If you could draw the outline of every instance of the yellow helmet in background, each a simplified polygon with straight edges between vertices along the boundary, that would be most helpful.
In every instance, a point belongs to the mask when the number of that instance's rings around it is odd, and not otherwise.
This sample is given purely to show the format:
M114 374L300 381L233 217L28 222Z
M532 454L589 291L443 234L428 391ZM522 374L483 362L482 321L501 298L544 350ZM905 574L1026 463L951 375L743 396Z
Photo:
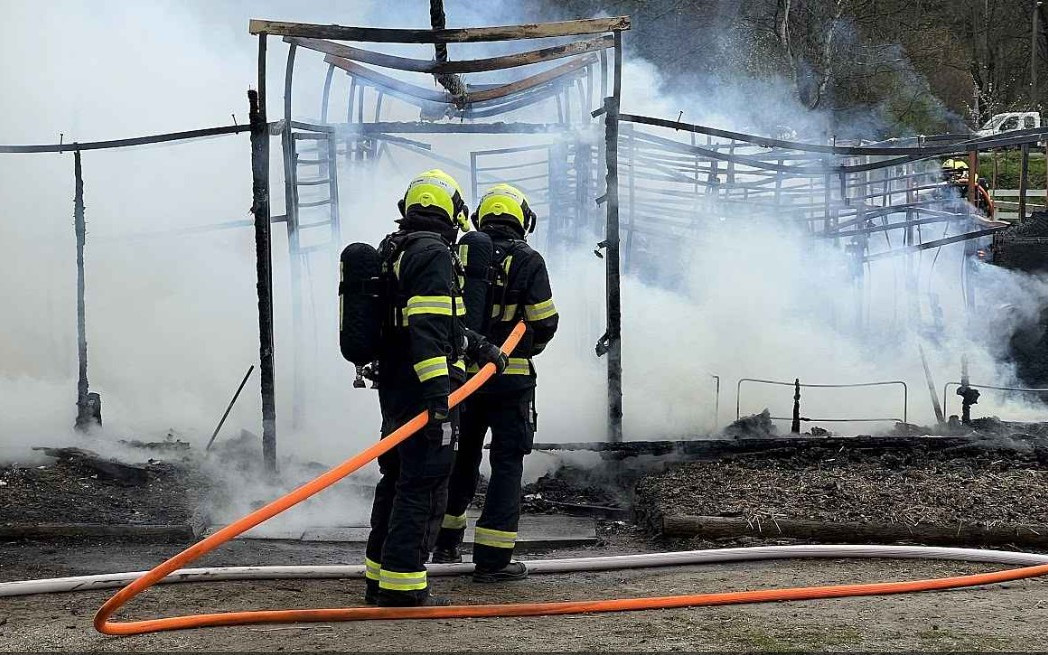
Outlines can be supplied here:
M966 173L969 169L969 164L962 159L951 158L946 160L942 163L941 167L944 172L961 173Z
M442 210L450 224L468 231L468 208L464 200L461 188L455 179L440 169L431 169L420 174L411 181L400 204L401 215L405 215L412 207L435 208Z
M492 186L482 197L472 218L474 226L478 229L488 220L515 220L526 233L530 233L534 231L537 219L536 215L530 208L526 197L522 191L508 184L502 183Z

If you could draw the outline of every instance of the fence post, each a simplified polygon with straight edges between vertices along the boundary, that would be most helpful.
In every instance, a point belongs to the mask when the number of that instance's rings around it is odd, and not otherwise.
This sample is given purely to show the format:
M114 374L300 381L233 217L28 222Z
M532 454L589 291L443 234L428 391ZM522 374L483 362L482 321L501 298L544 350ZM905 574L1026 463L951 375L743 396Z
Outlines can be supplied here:
M258 90L248 90L251 131L251 151L253 182L253 203L256 255L256 285L258 298L261 398L262 402L263 456L265 467L269 473L276 473L276 425L274 344L272 292L270 190L269 185L269 128L266 116L265 75L266 35L262 33L259 37Z
M86 334L85 275L84 253L86 242L86 227L81 158L81 153L78 148L74 153L75 194L74 201L74 221L77 250L77 319L78 341L78 378L77 411L75 422L75 429L83 433L92 427L101 425L100 396L90 393L87 374L88 362L88 354Z
M1025 220L1026 202L1026 195L1028 187L1029 157L1029 143L1024 143L1021 147L1021 171L1020 178L1019 199L1018 220L1020 223Z
M795 381L793 415L791 425L791 433L798 434L800 433L800 408L801 388L799 378L796 378Z

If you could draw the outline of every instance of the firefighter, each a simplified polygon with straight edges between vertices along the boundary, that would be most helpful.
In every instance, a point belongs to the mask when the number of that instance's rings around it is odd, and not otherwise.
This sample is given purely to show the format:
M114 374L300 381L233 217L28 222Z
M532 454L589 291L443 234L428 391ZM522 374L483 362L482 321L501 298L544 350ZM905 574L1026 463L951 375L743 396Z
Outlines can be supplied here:
M385 238L379 250L388 305L379 348L377 374L383 437L426 409L431 421L422 431L379 458L381 478L376 488L366 552L366 602L386 606L450 605L450 601L430 595L425 563L434 545L446 504L448 477L452 469L458 433L457 410L449 409L448 396L466 377L465 354L481 362L494 361L504 368L505 359L497 347L467 332L459 320L464 313L451 248L459 229L468 227L468 211L457 182L441 170L428 170L412 180L400 204L399 229Z
M461 439L450 484L447 509L432 560L436 563L461 562L459 550L466 524L466 510L476 491L485 435L490 428L492 435L490 453L491 475L482 514L476 524L473 554L475 582L498 582L524 579L528 571L523 563L512 561L518 526L524 456L531 451L536 425L535 397L536 375L532 357L542 352L557 330L558 314L553 301L547 269L543 257L525 242L526 235L534 230L536 219L523 193L508 184L499 184L491 188L483 197L473 218L474 227L490 236L494 245L494 283L483 335L497 344L522 318L529 327L524 338L511 355L506 373L491 381L463 405Z
M941 168L944 181L956 185L962 184L967 185L968 181L969 168L968 163L961 159L949 158L942 163Z
M943 180L953 187L958 189L962 198L967 198L970 175L970 168L967 162L962 159L949 158L942 163L941 168ZM988 192L986 180L975 173L975 197L973 201L974 206L988 217L992 218L995 210L994 203Z

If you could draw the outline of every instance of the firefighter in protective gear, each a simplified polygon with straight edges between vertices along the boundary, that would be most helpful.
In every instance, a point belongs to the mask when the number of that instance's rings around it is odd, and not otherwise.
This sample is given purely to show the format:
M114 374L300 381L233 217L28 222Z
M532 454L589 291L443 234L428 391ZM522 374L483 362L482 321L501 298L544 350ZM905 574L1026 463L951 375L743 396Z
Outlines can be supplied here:
M382 328L377 371L383 437L424 410L429 410L430 422L424 430L378 458L382 476L376 488L366 552L366 602L387 606L448 605L448 600L430 596L425 565L441 524L458 435L458 411L449 409L448 396L467 377L464 356L471 355L482 361L497 359L490 344L467 333L460 322L463 311L451 247L460 228L467 225L468 210L457 182L441 170L429 170L414 178L400 203L399 229L385 238L380 248L388 309Z
M971 173L968 163L962 159L954 158L949 158L942 163L941 168L943 180L953 187L958 189L962 198L968 198L968 190ZM995 211L994 203L988 191L985 179L975 174L975 198L971 200L975 206L987 216L992 218Z
M528 573L523 563L512 561L518 526L524 456L531 451L536 424L535 397L536 375L532 357L542 352L556 332L559 317L553 301L547 269L543 257L525 242L526 235L534 230L536 219L523 193L508 184L500 184L491 188L483 197L473 218L474 226L491 237L494 245L495 276L488 319L482 332L492 343L505 338L521 318L529 326L525 336L509 359L508 369L467 400L462 410L459 448L450 482L448 503L432 561L441 563L462 561L459 550L466 524L466 510L476 491L485 435L490 428L492 435L490 454L491 474L483 511L476 525L473 554L475 566L474 581L495 582L523 579Z

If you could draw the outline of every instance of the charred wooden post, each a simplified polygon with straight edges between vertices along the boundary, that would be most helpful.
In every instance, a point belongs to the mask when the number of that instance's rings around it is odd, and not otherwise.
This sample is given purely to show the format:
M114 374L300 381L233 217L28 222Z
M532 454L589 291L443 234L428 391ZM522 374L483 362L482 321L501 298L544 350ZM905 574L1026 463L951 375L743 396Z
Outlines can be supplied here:
M77 412L74 428L78 431L87 431L92 427L101 425L100 395L90 393L87 374L88 362L88 354L86 332L85 274L84 253L86 242L86 227L81 156L80 150L74 150L75 195L74 200L74 221L77 249L77 319L78 341L78 379Z
M970 151L968 154L968 160L969 170L967 190L967 198L970 205L975 206L978 200L977 190L978 170L978 151Z
M260 34L259 39L258 66L258 90L248 90L250 124L253 185L252 212L254 216L257 288L259 323L260 368L263 434L263 457L267 471L276 473L276 414L271 252L269 168L269 132L266 115L265 90L266 34Z
M615 31L615 38L613 95L604 100L605 120L605 147L607 174L606 179L606 258L607 330L604 343L608 358L608 400L609 404L608 427L609 442L621 442L623 437L622 428L623 409L622 390L621 309L618 169L619 105L621 94L621 32Z
M800 410L801 386L798 378L796 378L794 385L794 401L791 425L791 433L799 434L801 430L801 417Z
M1026 197L1028 186L1029 160L1029 144L1025 143L1021 145L1021 166L1019 192L1019 196L1018 221L1021 222L1025 220L1026 216Z
M971 425L971 405L977 404L980 393L977 389L970 387L966 375L962 382L964 383L956 390L957 395L961 397L962 401L962 412L961 421L963 425Z

